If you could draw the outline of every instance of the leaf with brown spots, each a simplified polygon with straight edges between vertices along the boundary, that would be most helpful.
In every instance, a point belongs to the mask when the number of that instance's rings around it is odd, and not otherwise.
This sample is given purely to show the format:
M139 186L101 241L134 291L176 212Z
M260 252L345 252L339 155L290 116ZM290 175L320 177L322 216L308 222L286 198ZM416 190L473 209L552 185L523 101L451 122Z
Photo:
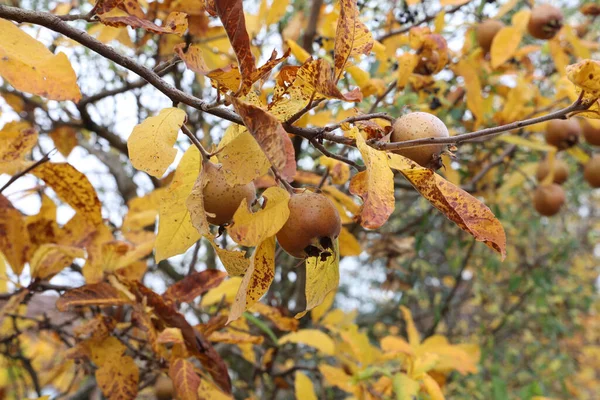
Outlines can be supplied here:
M77 134L74 128L65 124L64 126L60 126L51 131L49 134L53 141L55 146L62 155L67 158L73 149L77 146L78 142L77 138Z
M174 50L177 54L184 62L187 68L195 72L200 74L205 75L210 71L204 59L203 55L202 46L195 44L189 46L185 52L186 43L180 43L174 47Z
M37 142L38 138L38 133L28 122L8 122L0 131L0 173L5 172L11 174L15 173L19 169L14 167L17 164L22 164L22 160L30 154L31 150Z
M359 102L363 99L359 88L357 88L343 95L336 85L336 80L334 80L333 71L330 64L326 60L320 59L315 60L309 59L300 69L297 73L296 79L299 79L305 83L305 90L311 89L316 93L328 98L333 98L351 102ZM319 99L318 95L315 99Z
M101 204L93 187L85 175L80 172L71 165L67 163L45 163L33 169L32 173L36 176L41 179L56 192L57 196L63 201L71 206L75 211L83 216L86 220L95 225L102 224Z
M77 83L77 77L66 55L61 52L55 55L48 50L45 45L31 37L20 29L13 23L4 19L0 19L0 71L0 75L17 90L41 96L53 100L63 101L67 100L78 102L82 96Z
M226 273L213 269L209 269L198 272L194 272L169 287L163 295L165 301L174 303L176 302L185 303L193 301L197 297L205 293L209 290L219 285L224 280L227 275Z
M29 236L24 219L20 211L13 207L12 203L0 193L0 250L10 265L12 270L16 275L20 275L27 260L30 244Z
M357 146L362 155L367 170L360 172L353 177L350 183L350 192L361 197L364 202L359 215L359 221L362 226L369 229L376 229L384 225L394 210L395 204L393 174L388 164L388 160L385 152L379 151L367 145L361 133L355 127L352 131L356 140Z
M250 266L246 272L231 308L228 323L237 319L249 308L259 301L262 296L267 292L274 278L275 272L275 235L266 239L255 249Z
M197 391L201 380L199 375L195 372L193 364L185 359L181 358L175 358L171 363L169 370L169 377L172 379L177 396L180 400L197 400Z
M56 306L58 310L63 312L71 307L88 306L112 306L130 304L133 302L109 283L103 282L87 285L66 291L56 302Z
M334 48L335 76L334 83L340 79L344 69L350 57L356 56L362 54L369 54L373 46L374 42L373 38L367 27L361 22L356 0L340 0L341 9L336 32Z
M133 358L126 356L119 357L121 358L112 359L103 365L97 370L95 375L97 383L105 397L110 400L133 400L137 397L139 377L139 370Z
M263 150L273 167L275 167L284 178L291 181L296 173L296 165L294 148L291 140L283 127L276 117L264 110L256 106L244 102L235 98L229 97L236 111L240 116L249 132L252 134Z
M482 242L500 254L503 260L506 254L506 235L502 226L490 209L473 196L451 183L447 181L430 169L424 168L404 157L399 155L388 153L390 167L401 172L406 178L431 204L437 208L462 229L475 237L475 239Z
M255 58L252 54L250 44L250 39L247 31L243 7L242 0L220 0L214 2L215 10L221 21L226 31L227 35L236 55L238 61L240 73L243 80L241 87L249 87L252 83L252 78L256 70ZM212 9L209 5L208 9Z
M128 26L134 28L140 28L153 33L162 34L176 34L181 37L186 32L188 27L187 14L179 12L171 12L162 26L158 26L153 22L133 15L119 16L107 16L99 15L100 22L108 26L115 27L121 27Z

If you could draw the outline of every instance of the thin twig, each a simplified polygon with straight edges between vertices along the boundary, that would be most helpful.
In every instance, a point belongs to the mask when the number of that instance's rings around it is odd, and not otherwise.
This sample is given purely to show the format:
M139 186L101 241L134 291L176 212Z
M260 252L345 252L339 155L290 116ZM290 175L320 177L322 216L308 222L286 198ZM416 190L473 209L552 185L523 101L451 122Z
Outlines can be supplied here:
M200 142L187 126L184 123L181 128L184 133L192 142L198 149L200 152L204 161L209 161L210 159L210 154L203 146Z
M22 171L12 176L6 184L0 189L0 194L13 183L21 177L32 171L34 169L46 162L50 160L50 154L54 152L57 149L54 149L49 152L45 154L42 158Z
M378 97L377 98L369 110L369 114L373 113L377 108L378 104L390 93L397 87L397 80L394 80L382 94Z

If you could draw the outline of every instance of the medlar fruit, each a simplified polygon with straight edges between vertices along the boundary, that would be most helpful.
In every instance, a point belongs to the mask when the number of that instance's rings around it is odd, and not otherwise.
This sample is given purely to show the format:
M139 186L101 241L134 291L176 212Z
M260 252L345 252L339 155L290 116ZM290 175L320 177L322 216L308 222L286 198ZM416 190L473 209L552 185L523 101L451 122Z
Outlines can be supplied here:
M306 191L302 193L292 195L288 204L290 212L288 220L276 235L278 241L281 247L293 257L302 258L319 255L324 249L333 249L333 242L339 235L341 228L341 219L335 206L328 198L321 194Z
M155 395L157 400L170 400L175 397L174 386L172 380L168 377L164 375L160 375L157 380L154 387Z
M561 10L549 4L545 4L534 7L531 11L531 15L527 27L528 31L534 38L547 40L552 39L563 26L563 14Z
M558 213L561 207L564 203L566 199L565 190L559 185L554 183L549 185L538 186L535 191L533 201L534 207L538 213L544 216L552 216Z
M584 179L594 188L600 188L600 155L595 155L589 160L585 166L584 171Z
M551 120L547 125L545 138L547 143L557 147L560 151L571 147L578 143L581 130L581 127L578 121L574 119L568 120Z
M494 38L497 33L505 26L502 22L497 20L489 19L477 25L476 34L477 42L484 52L485 53L489 52Z
M588 144L596 146L600 146L600 127L595 127L588 122L584 121L582 130L585 140Z
M444 123L437 116L423 112L414 112L405 115L395 120L391 137L391 142L401 142L416 139L449 137L449 133ZM444 144L434 144L415 147L403 148L393 151L396 153L406 157L427 168L437 169L441 167L441 162L440 153L448 146Z
M208 181L203 191L204 207L206 212L213 215L207 215L208 222L215 225L221 225L231 221L235 212L245 197L249 206L256 200L256 190L253 182L243 185L230 186L226 180L220 164L214 164L210 162L206 162L202 165Z
M568 179L569 170L568 166L563 160L555 159L553 163L554 172L553 179L553 183L560 184L564 183ZM547 177L550 172L550 168L548 160L543 160L545 161L540 162L537 169L536 175L537 181L541 182Z

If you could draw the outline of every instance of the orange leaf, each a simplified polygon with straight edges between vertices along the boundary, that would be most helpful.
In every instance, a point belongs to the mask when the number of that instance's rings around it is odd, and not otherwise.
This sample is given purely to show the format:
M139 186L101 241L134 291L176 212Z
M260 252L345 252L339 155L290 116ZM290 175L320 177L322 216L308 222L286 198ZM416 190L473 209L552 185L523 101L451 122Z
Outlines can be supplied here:
M108 26L117 27L129 26L133 28L140 28L154 33L161 34L165 33L169 34L173 33L182 36L187 30L188 25L187 20L187 16L185 13L177 12L172 12L167 18L163 26L158 26L153 22L133 15L119 16L107 16L99 15L100 22Z
M128 356L124 356L119 358L111 360L103 365L97 370L95 375L98 385L104 395L110 400L132 400L136 398L138 390L139 374L139 370L133 358Z
M388 153L390 167L401 172L418 191L433 205L441 211L451 220L457 224L460 228L474 236L476 240L483 242L489 247L498 252L503 260L506 253L506 236L503 228L490 209L474 197L460 188L442 178L433 171L419 166L412 161L399 155Z
M184 400L197 400L197 392L201 379L195 371L192 363L182 358L177 358L171 362L169 369L169 375L172 380L179 399Z
M227 275L225 272L212 269L196 272L194 272L169 287L163 295L163 298L168 302L176 302L185 303L193 301L197 297L205 293L209 290L219 285Z
M18 275L22 272L24 265L27 260L27 256L30 245L29 235L22 215L12 204L7 198L0 194L0 233L0 250L10 265L14 273Z
M263 303L258 302L252 307L252 311L255 311L262 315L271 321L279 330L286 331L296 331L299 325L299 321L294 318L284 316L281 311L273 307L267 305Z
M131 300L126 297L111 285L104 282L87 285L66 291L56 302L57 309L62 312L66 311L69 307L84 306L113 306L118 305L131 304Z
M66 125L64 126L60 126L55 129L51 132L49 134L58 150L65 158L68 157L72 150L76 147L78 143L77 136L75 129L72 127Z
M366 26L361 22L356 0L341 0L340 4L341 8L336 32L334 48L335 77L334 82L337 82L340 78L349 58L361 54L369 54L373 46L374 42L371 34Z

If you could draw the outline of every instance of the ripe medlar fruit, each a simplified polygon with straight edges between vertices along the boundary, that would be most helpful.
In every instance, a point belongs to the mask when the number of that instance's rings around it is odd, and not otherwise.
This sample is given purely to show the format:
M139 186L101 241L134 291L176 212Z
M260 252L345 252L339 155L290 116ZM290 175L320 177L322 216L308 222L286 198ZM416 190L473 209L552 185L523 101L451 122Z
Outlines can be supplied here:
M583 129L582 129L585 140L588 144L596 146L600 146L600 127L595 127L585 120L583 124Z
M552 216L558 213L561 207L567 198L563 189L560 185L554 183L549 185L538 186L535 191L533 201L534 207L538 213L544 216Z
M589 160L585 166L584 171L584 179L594 188L600 188L600 155L595 155Z
M566 181L568 177L569 171L568 166L563 160L555 159L553 163L554 173L553 178L553 182L560 185ZM548 160L543 160L545 161L540 162L537 169L536 175L537 181L541 182L547 177L550 172L550 168Z
M578 121L574 119L568 120L551 120L547 125L545 138L547 143L557 147L560 151L571 147L578 143L581 127Z
M488 19L478 25L476 31L476 35L477 41L479 45L485 53L489 52L494 38L495 36L505 25L501 22L497 20Z
M321 194L306 191L302 193L292 195L288 204L290 212L288 220L276 235L279 244L289 254L297 258L303 258L319 255L324 249L333 249L333 242L339 235L341 228L341 219L335 206L328 198Z
M449 133L444 123L437 116L423 112L414 112L405 115L395 120L391 137L391 142L401 142L416 139L449 137ZM448 146L443 144L434 144L415 147L403 148L393 151L396 153L406 157L427 168L438 169L441 167L441 162L440 153Z
M417 54L419 58L419 62L415 68L414 72L421 75L432 75L441 71L447 64L449 60L449 56L447 43L444 37L438 34L427 34L424 39L422 45Z
M553 38L563 25L563 14L561 10L549 4L545 4L534 7L532 10L530 18L527 27L528 31L534 38L547 40Z
M214 164L210 162L203 162L204 172L208 181L203 191L204 203L205 212L215 215L213 216L207 215L208 222L215 225L221 225L231 221L235 212L245 197L249 206L256 200L256 190L253 182L243 185L229 186L226 180L220 164Z

